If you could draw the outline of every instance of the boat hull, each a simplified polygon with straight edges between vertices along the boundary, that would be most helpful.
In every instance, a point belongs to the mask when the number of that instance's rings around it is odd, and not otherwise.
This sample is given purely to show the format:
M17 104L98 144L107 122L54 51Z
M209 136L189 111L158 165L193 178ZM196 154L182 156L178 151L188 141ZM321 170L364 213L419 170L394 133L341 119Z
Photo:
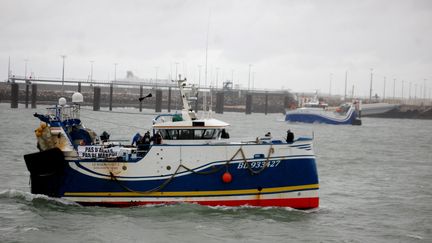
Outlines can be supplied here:
M55 187L59 190L53 194L51 190L49 196L64 198L85 205L94 205L114 207L120 207L155 204L192 203L211 206L240 206L244 205L289 207L301 209L315 208L319 206L318 190L319 186L317 170L314 156L311 150L311 143L295 144L235 146L221 146L217 147L207 146L182 146L184 151L200 149L216 149L227 150L244 149L246 157L238 156L228 161L212 159L209 155L210 162L193 165L178 161L177 163L169 162L172 166L171 173L142 176L131 176L127 173L119 173L123 168L135 166L138 170L147 165L149 171L154 166L165 167L157 162L153 165L150 161L140 161L133 163L123 163L103 161L66 160L66 167L56 176L61 178ZM275 151L274 156L257 158L256 154L262 155L270 148ZM181 146L155 146L155 150L163 150L176 149ZM222 179L225 172L230 172L232 180L228 182ZM38 184L38 177L32 176L32 186ZM252 155L247 152L253 150L257 152ZM99 167L103 164L106 168L105 171ZM47 194L39 189L38 194ZM26 160L27 165L33 163ZM184 158L189 157L183 153ZM220 156L215 153L214 157Z
M358 117L356 110L350 110L345 117L340 117L331 116L329 112L317 112L311 111L295 110L293 111L287 111L285 117L285 121L293 122L312 123L319 123L337 125L361 125L361 121Z

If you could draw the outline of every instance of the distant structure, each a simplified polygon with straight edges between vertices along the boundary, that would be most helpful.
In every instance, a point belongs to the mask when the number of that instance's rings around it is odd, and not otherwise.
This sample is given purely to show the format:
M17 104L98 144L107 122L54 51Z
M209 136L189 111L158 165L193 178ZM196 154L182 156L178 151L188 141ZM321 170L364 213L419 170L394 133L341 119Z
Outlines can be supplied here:
M233 82L228 80L224 82L223 83L223 90L232 90L233 88Z

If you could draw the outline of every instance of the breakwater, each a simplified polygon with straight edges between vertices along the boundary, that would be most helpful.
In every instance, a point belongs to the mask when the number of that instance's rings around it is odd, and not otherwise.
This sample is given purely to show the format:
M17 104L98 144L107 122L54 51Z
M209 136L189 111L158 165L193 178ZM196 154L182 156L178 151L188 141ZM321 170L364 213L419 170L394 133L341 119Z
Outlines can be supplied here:
M181 101L176 88L168 87L146 86L127 87L118 85L102 85L98 86L84 85L64 85L64 93L60 84L51 84L37 83L37 89L33 90L33 84L19 83L14 95L12 83L0 83L0 102L11 102L12 105L15 99L16 103L26 104L30 103L51 105L56 103L61 96L65 97L70 103L73 92L80 90L84 97L84 105L93 106L96 111L101 107L132 107L153 109L157 112L164 110L177 110L181 109ZM207 107L211 106L213 110L219 113L223 113L223 111L230 111L252 113L283 113L285 109L295 103L292 93L285 91L274 92L270 91L259 91L210 89L205 92L201 90L198 94L197 101L192 106L194 109L203 110L203 105L207 99ZM139 97L145 96L151 92L152 97L146 99L142 102L138 101Z
M380 114L367 115L369 116L367 117L388 118L392 118L413 119L432 119L432 106L428 106L420 105L421 106L413 105L403 105L401 106L393 109L387 112Z

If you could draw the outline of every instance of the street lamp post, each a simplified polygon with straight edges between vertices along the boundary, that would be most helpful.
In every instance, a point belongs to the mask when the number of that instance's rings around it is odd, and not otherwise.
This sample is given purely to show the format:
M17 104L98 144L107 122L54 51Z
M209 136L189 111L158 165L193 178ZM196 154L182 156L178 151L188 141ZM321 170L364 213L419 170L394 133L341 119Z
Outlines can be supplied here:
M24 79L28 78L27 77L27 67L28 59L24 59L25 65L25 72Z
M64 97L64 75L65 65L65 61L66 55L61 55L62 61L63 59L62 66L62 94Z
M201 79L200 81L201 75L201 69L202 65L198 65L199 71L199 78L198 76L199 80L198 87L200 87L200 83Z
M248 91L250 91L250 87L251 75L251 69L252 65L250 63L249 65L249 71L248 86Z
M155 68L155 80L156 86L157 88L158 75L158 71L159 67L157 65Z
M174 80L178 80L178 64L180 63L176 62L175 64L176 68L176 78L175 76L176 79Z
M116 72L118 63L114 63L114 68L115 66L114 73L114 81L116 81Z
M370 95L369 100L371 103L372 97L372 90L373 76L373 68L369 69L371 70L370 85Z
M217 67L216 70L216 90L218 87L218 79L219 67Z
M90 81L90 82L92 86L93 80L93 65L94 61L90 61L91 65Z

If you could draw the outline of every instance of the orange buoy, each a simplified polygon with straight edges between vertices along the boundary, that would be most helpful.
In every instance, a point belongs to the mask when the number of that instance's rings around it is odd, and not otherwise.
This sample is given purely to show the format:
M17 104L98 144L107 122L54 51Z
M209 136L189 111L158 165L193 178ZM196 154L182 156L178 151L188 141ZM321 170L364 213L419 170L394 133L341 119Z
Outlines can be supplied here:
M230 183L232 180L232 176L228 171L226 172L222 175L222 181L225 183Z

